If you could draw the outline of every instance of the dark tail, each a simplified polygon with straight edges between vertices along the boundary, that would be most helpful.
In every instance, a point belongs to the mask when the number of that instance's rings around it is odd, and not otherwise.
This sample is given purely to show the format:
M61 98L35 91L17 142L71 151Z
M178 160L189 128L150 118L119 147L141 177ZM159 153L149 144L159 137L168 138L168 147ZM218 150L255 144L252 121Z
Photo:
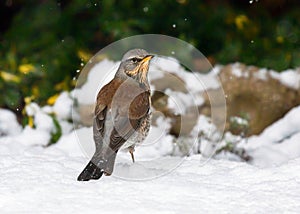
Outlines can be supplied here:
M88 181L92 179L96 179L94 180L100 179L103 174L103 170L101 169L91 161L88 164L78 177L77 180L80 181Z

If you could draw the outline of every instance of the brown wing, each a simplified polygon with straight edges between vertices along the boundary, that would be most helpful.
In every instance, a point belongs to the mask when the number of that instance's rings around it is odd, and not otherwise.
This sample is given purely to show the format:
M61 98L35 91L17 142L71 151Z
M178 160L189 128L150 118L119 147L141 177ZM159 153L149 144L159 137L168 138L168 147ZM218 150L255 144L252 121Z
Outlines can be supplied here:
M135 97L130 105L129 110L129 117L132 119L138 119L142 118L148 114L150 107L150 92L148 91L144 91Z
M129 117L125 115L117 115L114 121L114 128L111 134L110 139L110 147L113 151L117 151L134 133L139 127L144 118L147 117L148 111L149 113L150 104L150 100L149 98L150 94L147 90L134 98L130 105L129 110Z
M94 132L97 131L101 134L102 138L103 136L104 126L107 110L107 106L103 105L102 105L98 107L98 113L99 114L95 115L94 120Z
M113 151L117 151L124 143L135 131L139 126L141 121L146 117L150 107L150 92L138 87L136 84L133 84L129 81L125 81L117 79L113 79L113 80L102 88L98 94L97 98L97 102L95 110L94 129L94 137L100 134L103 136L105 120L107 109L114 108L118 108L115 110L120 112L115 114L113 119L114 127L111 133L110 138L110 147Z
M118 88L121 83L121 82L115 79L113 79L113 80L103 87L99 92L97 96L97 100L95 109L94 126L94 137L95 135L95 130L96 132L98 131L101 135L103 138L103 134L105 121L107 110L110 106L112 101L113 96L115 92Z
M103 87L99 92L97 96L97 98L95 110L95 116L96 116L101 113L101 112L106 106L109 107L110 107L113 97L115 93L119 87L122 83L123 82L117 79L113 79L113 80Z

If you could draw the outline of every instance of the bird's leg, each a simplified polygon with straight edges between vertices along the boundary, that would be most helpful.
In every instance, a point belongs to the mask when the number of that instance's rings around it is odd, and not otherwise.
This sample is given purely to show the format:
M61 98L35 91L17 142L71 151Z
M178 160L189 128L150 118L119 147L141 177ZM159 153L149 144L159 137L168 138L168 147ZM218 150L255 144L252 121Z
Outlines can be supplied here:
M134 147L135 146L130 146L129 148L129 152L131 155L131 156L133 163L135 162L134 155L135 154L133 154L135 150Z

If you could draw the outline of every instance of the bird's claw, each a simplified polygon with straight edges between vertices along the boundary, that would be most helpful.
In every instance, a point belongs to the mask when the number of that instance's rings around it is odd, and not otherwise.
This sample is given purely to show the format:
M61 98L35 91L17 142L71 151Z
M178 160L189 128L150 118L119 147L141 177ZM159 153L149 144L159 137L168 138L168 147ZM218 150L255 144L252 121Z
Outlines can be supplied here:
M131 156L133 163L135 162L134 153L135 149L134 151L134 148L129 148L129 152L131 155Z

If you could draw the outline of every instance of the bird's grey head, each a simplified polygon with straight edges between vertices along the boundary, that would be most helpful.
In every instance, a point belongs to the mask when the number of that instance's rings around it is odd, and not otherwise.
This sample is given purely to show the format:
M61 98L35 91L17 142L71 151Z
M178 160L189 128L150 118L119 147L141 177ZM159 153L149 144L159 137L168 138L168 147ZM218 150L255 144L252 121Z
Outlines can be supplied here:
M130 77L140 82L144 82L147 81L147 77L149 66L150 61L153 57L153 56L143 49L132 49L125 53L123 57L117 73L116 75L120 77Z

